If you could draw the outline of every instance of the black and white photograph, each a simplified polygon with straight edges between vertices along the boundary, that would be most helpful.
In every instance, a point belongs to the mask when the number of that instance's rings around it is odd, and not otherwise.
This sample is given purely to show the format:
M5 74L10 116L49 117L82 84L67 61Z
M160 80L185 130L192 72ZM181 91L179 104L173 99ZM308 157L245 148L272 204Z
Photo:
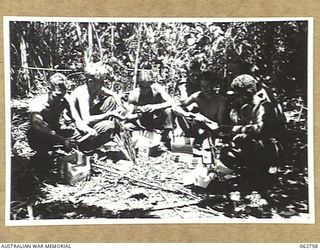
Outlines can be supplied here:
M6 144L6 225L129 224L144 223L315 223L313 141L313 18L116 18L4 17Z

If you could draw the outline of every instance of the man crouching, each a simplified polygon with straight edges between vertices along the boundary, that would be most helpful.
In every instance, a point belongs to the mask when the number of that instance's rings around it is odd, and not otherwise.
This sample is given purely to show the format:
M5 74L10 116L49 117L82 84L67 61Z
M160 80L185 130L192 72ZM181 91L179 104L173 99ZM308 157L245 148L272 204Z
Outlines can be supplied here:
M55 145L62 145L67 150L69 150L76 145L76 141L70 138L67 138L64 131L60 129L60 118L64 110L69 108L68 103L65 96L67 91L66 81L67 77L60 73L56 73L50 77L50 92L46 94L36 97L30 104L29 110L30 112L30 128L27 133L27 136L30 147L35 150L38 154L47 156L48 151L52 150Z
M117 127L115 121L111 117L116 115L117 101L114 93L104 87L104 83L112 74L112 68L109 66L99 62L88 64L85 69L86 84L77 87L71 94L69 99L72 116L75 121L76 126L80 133L88 138L79 143L79 149L83 151L91 151L96 149L112 139Z
M169 132L173 130L173 121L171 108L174 102L170 95L165 90L160 84L154 82L153 75L151 70L139 70L137 74L137 79L138 87L129 93L128 102L128 108L127 121L131 123L128 127L132 130L137 130L144 129L150 131L156 130L161 130L162 132L161 140L168 149L170 146Z

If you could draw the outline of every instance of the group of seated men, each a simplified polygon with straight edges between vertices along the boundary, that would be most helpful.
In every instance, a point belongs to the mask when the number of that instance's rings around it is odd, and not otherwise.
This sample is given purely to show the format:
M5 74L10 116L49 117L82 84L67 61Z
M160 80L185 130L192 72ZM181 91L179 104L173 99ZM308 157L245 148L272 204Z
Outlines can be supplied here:
M51 87L49 93L35 98L30 105L31 126L27 134L29 145L40 154L46 154L54 145L59 145L69 150L76 146L82 151L93 151L111 140L115 134L119 133L119 120L123 121L125 127L130 131L139 130L161 130L161 139L166 147L170 149L170 134L178 125L187 137L195 137L194 146L200 148L205 138L212 135L212 131L226 131L234 134L230 149L225 154L225 163L231 165L235 162L243 162L243 164L256 171L260 171L266 166L272 166L275 152L283 142L285 122L281 107L270 92L252 76L246 74L235 77L230 86L230 91L233 95L232 103L228 103L226 97L216 91L217 80L215 75L209 71L197 75L198 88L189 89L188 93L178 101L174 100L160 84L156 83L151 70L138 70L137 77L137 87L130 92L126 103L115 93L104 87L104 83L112 76L113 71L110 65L98 62L86 65L85 72L86 84L79 86L67 95L67 77L60 73L56 73L49 78ZM74 122L76 130L68 134L60 128L60 118L65 109Z

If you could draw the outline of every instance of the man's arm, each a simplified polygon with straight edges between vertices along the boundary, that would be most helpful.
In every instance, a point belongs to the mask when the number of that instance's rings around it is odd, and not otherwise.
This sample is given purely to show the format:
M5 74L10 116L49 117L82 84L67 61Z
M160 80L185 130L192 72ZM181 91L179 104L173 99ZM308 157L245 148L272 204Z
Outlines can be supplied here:
M162 86L156 83L151 85L152 90L157 94L160 94L161 98L165 101L161 103L151 104L147 104L142 107L142 111L145 112L153 112L157 110L165 109L166 108L171 107L174 105L174 101L171 97L165 90Z
M197 92L196 92L191 95L185 99L180 102L181 103L180 106L184 107L188 106L193 103L197 103L197 100L201 92L199 91Z
M58 134L54 130L50 129L48 125L43 119L43 118L39 112L32 112L30 116L30 118L31 128L38 132L42 137L54 140L55 144L62 144L65 148L70 150L70 149L76 145L75 141L71 139L67 139L62 136Z
M79 123L81 127L85 130L85 125L89 126L88 125L93 122L98 122L111 116L113 116L117 117L117 112L113 111L100 114L96 115L91 115L90 112L90 99L87 87L86 85L83 85L79 87L71 94L70 101L70 108L72 112L73 117L78 125ZM79 107L79 112L76 108L75 103L78 103ZM88 126L86 129L87 130L88 130Z
M186 107L193 103L196 103L198 96L200 93L201 92L197 92L195 93L183 100L181 100L177 103L175 104L174 109L173 107L175 113L182 116L188 117L192 116L192 113L184 110L183 107Z
M66 98L69 104L70 109L72 118L74 119L76 127L81 131L87 133L88 133L94 136L98 133L92 128L88 126L89 121L88 120L88 116L90 116L89 111L89 97L87 96L85 91L81 89L84 86L80 86L71 93L71 95ZM76 107L76 103L78 103L79 105L79 112ZM84 114L87 120L83 119L84 118ZM80 105L81 102L82 105Z
M224 99L220 99L222 100L219 100L218 109L217 121L221 126L221 124L225 124L226 120L227 120L226 113L226 101Z
M137 106L138 94L136 88L129 93L128 99L127 112L127 113L125 117L126 122L127 121L131 121L139 118L140 114L139 112L137 113L135 113L136 108Z
M122 104L121 99L119 95L116 93L110 90L105 87L102 87L101 91L106 94L113 97L115 101L119 108L120 106L121 108Z
M164 87L159 84L156 83L151 86L156 93L160 94L160 95L164 101L163 103L155 104L153 104L154 108L154 110L164 109L170 107L172 107L174 105L174 101L172 97L166 92Z
M187 89L186 84L187 83L182 83L184 84L180 84L178 87L178 88L180 92L180 99L183 100L187 99L188 97Z
M44 121L42 116L40 113L36 112L32 112L30 116L30 120L31 128L39 132L45 137L49 138L53 138L57 143L64 143L64 138L56 133L57 132L49 128L48 124Z
M242 126L240 125L233 126L232 131L236 133L252 134L256 134L256 135L260 134L262 130L266 125L268 123L272 122L271 119L267 120L265 116L266 116L266 108L261 105L258 110L256 114L257 114L256 118L254 123Z

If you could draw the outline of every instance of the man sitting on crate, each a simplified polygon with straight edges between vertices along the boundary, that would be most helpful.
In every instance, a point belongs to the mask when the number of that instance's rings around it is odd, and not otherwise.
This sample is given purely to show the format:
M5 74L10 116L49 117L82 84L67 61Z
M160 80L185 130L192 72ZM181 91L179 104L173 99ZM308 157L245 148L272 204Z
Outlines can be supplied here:
M116 122L112 117L116 117L118 113L116 110L120 101L115 94L103 86L105 82L112 77L112 67L101 62L97 62L95 63L89 63L85 68L86 84L77 87L71 94L69 99L71 112L72 116L75 121L75 124L81 135L87 138L79 143L79 149L82 151L93 151L112 139L114 135L119 129Z
M138 87L129 93L128 102L128 114L126 115L127 127L131 130L145 130L149 131L158 130L162 130L161 140L167 148L170 148L169 132L173 130L173 121L171 108L174 102L170 95L165 90L160 84L154 82L154 78L151 70L138 70L137 75L137 81Z
M273 97L271 93L266 88L258 86L258 81L250 75L245 74L237 77L231 82L231 88L234 93L233 109L231 111L230 116L233 125L228 130L235 134L232 140L230 148L221 152L221 160L230 168L232 164L241 165L245 167L244 177L248 180L247 184L260 185L266 180L266 175L270 167L276 167L281 161L282 146L285 138L285 118L280 105ZM220 129L228 131L225 127Z
M68 103L65 97L67 89L66 84L66 77L60 73L56 73L50 77L50 93L36 97L30 104L29 111L30 109L30 120L31 126L27 133L27 136L30 147L40 154L47 155L48 151L52 150L54 145L60 145L69 150L76 145L76 141L66 137L65 131L60 129L60 123L59 121L63 111L69 108Z
M201 148L204 139L209 137L211 131L216 130L220 124L224 124L226 120L226 115L225 110L226 106L225 99L221 95L216 93L214 89L216 82L216 78L214 73L210 72L206 72L201 75L200 79L200 83L201 91L196 92L194 93L186 99L181 101L179 105L175 108L176 115L184 117L183 121L179 120L179 124L186 136L195 138L194 143L194 147ZM197 104L199 113L188 112L183 108L193 103ZM205 130L200 134L200 129Z

